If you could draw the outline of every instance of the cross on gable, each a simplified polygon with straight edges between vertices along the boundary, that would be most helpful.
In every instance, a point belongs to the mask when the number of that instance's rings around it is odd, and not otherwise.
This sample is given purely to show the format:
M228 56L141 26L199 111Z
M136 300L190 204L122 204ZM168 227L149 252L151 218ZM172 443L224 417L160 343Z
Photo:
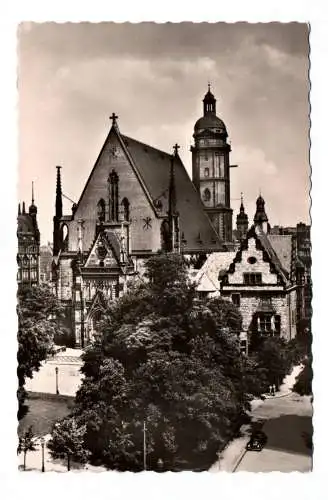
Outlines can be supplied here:
M111 116L110 117L111 121L112 119L112 124L115 125L116 123L117 118L118 120L118 116L113 112Z
M180 149L180 146L176 143L173 147L175 156L179 155L178 154L178 149Z

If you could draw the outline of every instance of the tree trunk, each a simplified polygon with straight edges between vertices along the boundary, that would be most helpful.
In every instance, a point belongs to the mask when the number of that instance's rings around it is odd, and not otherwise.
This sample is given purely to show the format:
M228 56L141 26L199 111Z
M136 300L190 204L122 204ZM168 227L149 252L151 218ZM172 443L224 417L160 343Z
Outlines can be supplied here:
M67 454L67 470L70 471L70 454Z
M24 455L23 468L24 472L26 469L26 456L27 452L25 451L24 450Z

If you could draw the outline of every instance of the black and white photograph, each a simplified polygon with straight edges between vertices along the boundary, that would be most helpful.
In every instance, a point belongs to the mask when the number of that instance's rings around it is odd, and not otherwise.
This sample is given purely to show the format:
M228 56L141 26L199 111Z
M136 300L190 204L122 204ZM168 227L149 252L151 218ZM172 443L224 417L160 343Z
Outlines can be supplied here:
M113 23L24 22L17 29L18 155L17 218L17 390L18 407L17 466L20 473L169 472L311 472L313 451L311 221L309 26L306 22L270 23Z

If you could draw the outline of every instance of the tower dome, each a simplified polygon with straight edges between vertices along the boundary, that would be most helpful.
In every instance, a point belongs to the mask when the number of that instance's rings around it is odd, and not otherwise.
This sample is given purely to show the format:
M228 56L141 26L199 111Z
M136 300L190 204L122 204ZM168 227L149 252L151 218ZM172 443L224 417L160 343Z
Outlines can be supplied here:
M268 233L270 232L270 225L268 221L268 217L265 210L265 202L263 198L260 194L256 201L256 212L254 218L254 225L259 228L261 228L263 232Z
M216 101L215 97L211 91L209 84L208 91L204 97L203 102L203 117L199 118L196 122L194 128L194 135L198 135L206 130L221 134L227 137L227 132L226 127L224 123L220 118L216 116Z
M266 213L265 210L265 202L262 196L260 194L256 201L256 212L254 218L254 222L257 223L268 222L268 218Z

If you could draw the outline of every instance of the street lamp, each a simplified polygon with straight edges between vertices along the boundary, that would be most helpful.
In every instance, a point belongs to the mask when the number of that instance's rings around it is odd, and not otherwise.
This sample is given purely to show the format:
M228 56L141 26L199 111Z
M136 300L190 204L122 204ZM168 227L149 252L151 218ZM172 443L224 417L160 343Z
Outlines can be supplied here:
M144 420L143 425L143 454L144 470L148 469L147 468L146 457L146 424Z
M45 440L43 436L40 439L42 455L42 466L41 471L44 472L45 472L44 455Z
M58 383L58 367L55 367L56 383L56 392L57 396L59 394Z

